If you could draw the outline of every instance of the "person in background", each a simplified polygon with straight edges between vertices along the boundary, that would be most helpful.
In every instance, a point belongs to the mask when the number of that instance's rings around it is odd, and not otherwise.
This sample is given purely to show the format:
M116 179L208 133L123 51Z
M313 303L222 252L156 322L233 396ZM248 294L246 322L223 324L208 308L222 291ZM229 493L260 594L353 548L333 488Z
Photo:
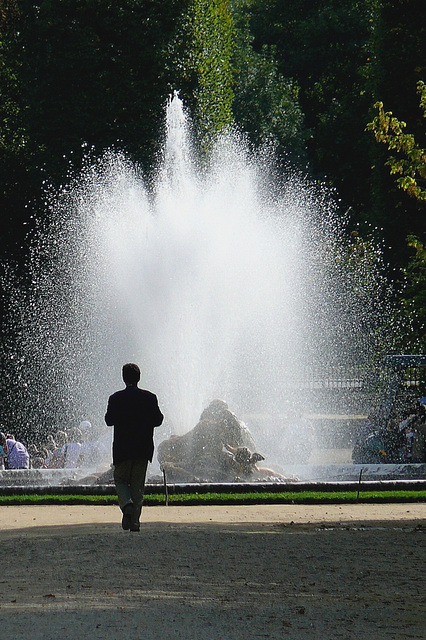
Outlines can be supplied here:
M7 459L8 451L7 442L5 434L1 432L0 435L0 470L4 470L5 468L5 462Z
M49 468L63 468L65 456L65 448L68 439L65 431L57 431L54 437L55 447L52 453L49 463Z
M82 434L79 428L73 428L68 433L68 441L65 445L64 450L64 458L63 467L69 469L76 468L80 456L81 448Z
M39 451L39 455L42 459L43 463L42 462L41 468L48 468L52 452L48 450L48 448L44 446L42 446Z
M56 444L52 435L48 435L46 439L45 444L41 448L43 451L43 455L45 466L46 468L50 468L54 450L57 448Z
M79 429L81 431L82 435L81 445L79 457L77 464L78 467L88 468L96 466L97 460L96 442L94 439L94 430L90 421L86 420L80 422Z
M44 460L43 456L39 454L31 458L31 468L34 469L42 469L46 468L45 460Z
M154 448L153 435L154 428L160 425L163 421L163 415L159 408L157 398L152 392L138 388L138 383L140 379L140 370L137 364L130 363L123 365L122 372L125 389L117 392L109 397L105 419L107 426L114 426L113 443L114 480L118 497L118 502L123 514L122 519L122 526L123 530L140 531L140 516L142 508L146 473L148 462L152 460Z
M8 453L8 469L29 469L29 455L27 450L24 444L18 441L16 441L14 435L7 435L6 439L7 443Z
M28 443L27 445L27 449L29 456L29 465L31 469L33 466L33 461L38 455L38 450L37 446L33 443Z
M416 408L415 421L414 419L411 425L413 434L412 437L412 463L422 463L426 462L426 407L422 397L417 403Z

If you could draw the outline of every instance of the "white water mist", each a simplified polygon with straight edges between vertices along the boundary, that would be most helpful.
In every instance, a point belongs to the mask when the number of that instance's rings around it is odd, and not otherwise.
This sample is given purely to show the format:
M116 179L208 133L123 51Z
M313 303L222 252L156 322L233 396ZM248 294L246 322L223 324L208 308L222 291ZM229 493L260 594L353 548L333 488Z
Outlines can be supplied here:
M137 361L142 369L142 385L154 391L166 416L167 432L181 433L193 427L206 404L215 397L223 398L239 416L252 412L280 413L289 401L301 399L305 367L370 357L384 319L383 281L378 268L380 258L366 270L362 259L351 262L343 237L343 229L328 198L290 174L280 185L270 183L274 172L268 154L251 154L237 136L229 134L218 140L208 160L201 161L191 146L188 121L179 98L175 96L168 106L167 131L163 160L153 186L148 187L137 167L125 156L108 150L101 159L91 163L51 201L48 228L36 238L30 266L32 289L20 298L21 326L16 358L20 360L19 375L26 390L22 397L30 423L41 419L53 428L82 418L101 425L107 396L121 384L120 373L123 362Z

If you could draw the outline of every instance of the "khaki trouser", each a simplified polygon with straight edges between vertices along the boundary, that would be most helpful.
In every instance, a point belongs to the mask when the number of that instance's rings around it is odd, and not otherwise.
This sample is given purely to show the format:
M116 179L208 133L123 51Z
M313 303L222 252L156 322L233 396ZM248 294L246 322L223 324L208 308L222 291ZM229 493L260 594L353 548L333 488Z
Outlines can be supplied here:
M127 460L114 466L114 479L120 508L123 512L125 506L132 504L132 511L131 518L132 524L138 524L142 508L145 482L148 460L144 459Z

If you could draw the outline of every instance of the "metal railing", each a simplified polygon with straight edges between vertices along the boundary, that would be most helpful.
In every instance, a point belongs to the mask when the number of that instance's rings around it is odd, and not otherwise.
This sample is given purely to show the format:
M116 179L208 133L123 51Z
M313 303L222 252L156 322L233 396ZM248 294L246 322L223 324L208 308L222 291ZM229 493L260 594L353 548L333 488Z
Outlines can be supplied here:
M387 384L391 372L385 367L366 365L332 365L310 366L304 369L300 381L302 386L306 388L317 389L364 389L372 387L370 386L380 387ZM407 368L402 372L401 379L401 384L405 387L419 387L426 382L426 368L412 366Z

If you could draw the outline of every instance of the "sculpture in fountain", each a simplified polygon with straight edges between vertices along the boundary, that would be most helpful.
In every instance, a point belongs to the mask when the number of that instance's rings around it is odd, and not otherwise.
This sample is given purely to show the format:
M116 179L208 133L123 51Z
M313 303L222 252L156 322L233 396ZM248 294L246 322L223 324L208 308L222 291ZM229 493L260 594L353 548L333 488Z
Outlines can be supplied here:
M194 428L183 435L176 435L162 441L158 448L158 460L168 479L173 482L228 482L258 480L285 480L282 475L270 469L262 469L256 464L265 458L255 451L256 447L252 436L246 425L230 411L226 402L216 399L203 411L197 424Z

